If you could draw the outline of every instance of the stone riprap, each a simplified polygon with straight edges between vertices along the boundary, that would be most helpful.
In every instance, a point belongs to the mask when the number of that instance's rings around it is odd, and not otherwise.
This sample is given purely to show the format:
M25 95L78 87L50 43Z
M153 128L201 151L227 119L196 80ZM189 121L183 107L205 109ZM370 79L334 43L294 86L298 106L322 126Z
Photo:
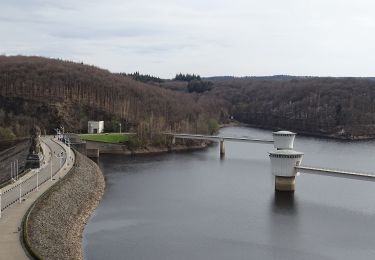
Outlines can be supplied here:
M35 204L29 214L25 224L26 228L24 237L30 249L39 257L43 259L82 259L82 234L84 227L92 213L99 203L104 192L105 183L103 174L97 165L92 161L82 154L76 153L76 161L75 165L69 173L60 181L43 195Z

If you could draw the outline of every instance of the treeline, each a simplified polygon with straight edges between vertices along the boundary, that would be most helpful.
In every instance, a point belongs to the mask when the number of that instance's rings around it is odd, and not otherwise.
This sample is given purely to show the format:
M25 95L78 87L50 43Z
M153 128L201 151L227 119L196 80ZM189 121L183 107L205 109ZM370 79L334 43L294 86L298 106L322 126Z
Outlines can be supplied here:
M213 83L209 81L193 80L192 80L188 83L187 88L188 92L190 93L194 92L201 93L208 91L212 89Z
M362 138L375 137L375 83L372 79L350 78L326 78L311 77L286 80L239 79L230 81L215 81L213 90L206 94L212 97L225 100L230 103L229 111L238 121L260 127L275 129L286 129L301 132L346 138Z
M228 117L226 106L219 103L220 109L211 105L217 102L211 97L198 98L186 93L179 93L149 84L145 84L123 75L113 74L108 71L91 66L52 59L37 57L26 57L20 56L12 57L0 56L0 126L10 128L18 136L27 135L29 127L36 123L48 133L53 133L52 129L61 124L65 126L66 131L77 132L87 132L87 120L100 120L122 122L123 131L137 131L142 143L146 144L151 142L159 144L165 142L165 137L159 133L166 131L206 133L210 131L209 120L222 121Z
M62 124L68 132L86 132L88 120L104 120L108 131L118 131L117 127L121 122L123 131L134 131L138 133L140 144L162 144L166 141L161 132L168 131L210 134L218 123L226 123L232 115L238 121L260 127L272 129L285 129L301 132L346 138L358 138L375 137L375 81L371 79L351 78L284 77L268 78L215 79L210 82L202 80L199 75L176 74L177 81L168 81L158 84L147 84L122 74L114 74L98 68L81 64L37 57L10 57L0 56L0 130L2 136L26 136L31 126L37 122L46 133L53 133L53 128ZM189 94L195 92L200 94Z
M188 82L194 80L201 80L201 77L199 75L191 74L185 74L179 73L178 75L177 73L174 79L174 80L181 81L186 81Z
M135 72L133 73L119 73L120 75L127 76L137 81L139 81L145 83L153 82L160 83L165 82L161 78L149 75L150 74L140 74L139 72Z

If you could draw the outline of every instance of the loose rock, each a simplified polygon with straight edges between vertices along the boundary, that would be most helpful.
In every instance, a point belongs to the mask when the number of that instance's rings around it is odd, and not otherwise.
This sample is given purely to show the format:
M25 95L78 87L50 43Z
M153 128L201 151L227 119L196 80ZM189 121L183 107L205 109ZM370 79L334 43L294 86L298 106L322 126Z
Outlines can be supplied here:
M29 216L26 226L26 238L31 249L39 256L43 259L83 259L82 248L82 234L84 227L92 213L98 205L104 192L105 183L103 174L97 165L85 156L77 152L75 165L68 174L37 201Z

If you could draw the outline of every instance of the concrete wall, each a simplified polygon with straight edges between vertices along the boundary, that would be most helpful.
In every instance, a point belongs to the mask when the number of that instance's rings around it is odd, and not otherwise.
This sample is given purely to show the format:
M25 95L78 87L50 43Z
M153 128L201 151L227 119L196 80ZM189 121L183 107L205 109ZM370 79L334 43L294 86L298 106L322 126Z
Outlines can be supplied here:
M100 153L119 154L131 154L131 151L127 149L127 145L115 144L99 142L87 141L86 144L87 153L90 150L95 149L99 149Z
M94 158L98 158L99 156L99 154L100 150L98 149L86 149L86 153L87 157Z

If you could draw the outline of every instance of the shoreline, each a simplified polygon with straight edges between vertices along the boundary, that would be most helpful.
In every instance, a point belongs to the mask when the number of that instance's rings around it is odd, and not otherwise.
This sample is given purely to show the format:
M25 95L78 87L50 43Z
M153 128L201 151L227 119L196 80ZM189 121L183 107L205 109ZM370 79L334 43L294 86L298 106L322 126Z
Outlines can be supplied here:
M125 154L130 156L137 155L148 155L166 153L181 152L185 152L205 149L211 144L207 142L204 142L200 145L193 145L189 146L185 145L174 145L174 147L164 147L148 146L144 148L139 148L129 152ZM102 153L105 154L105 153L106 152Z
M143 155L149 155L165 153L178 152L185 152L205 149L214 142L209 141L203 142L200 144L189 145L183 144L176 144L172 146L156 147L158 146L148 146L140 148L133 149L129 149L126 145L122 144L114 144L90 141L91 143L95 143L99 146L105 146L120 147L122 148L110 149L100 149L100 154L119 154L128 156ZM375 137L369 136L345 137L341 135L329 134L317 133L301 131L294 131L299 135L307 137L314 137L326 139L343 142L357 142L375 140ZM218 131L219 130L226 127L247 127L271 131L279 131L281 128L270 128L237 122L229 122L231 123L223 124L219 125ZM94 156L89 158L95 158Z
M154 146L150 145L139 148L134 149L130 149L124 144L115 144L96 142L91 142L91 141L86 143L88 144L87 149L99 149L99 154L116 154L128 156L144 155L148 155L166 153L179 152L183 152L206 149L212 143L208 141L204 141L197 144L185 145L187 144L180 144L178 143L172 146ZM98 158L94 156L94 157L88 156L90 158Z
M99 204L104 193L105 185L104 175L98 166L87 157L75 151L76 161L69 173L42 195L25 216L23 239L29 250L41 259L83 259L82 236L85 226L91 216Z
M326 134L322 133L305 131L299 130L289 130L291 131L296 133L299 135L309 137L316 137L333 140L350 142L353 141L364 141L375 140L375 135L363 135L353 136L349 137L333 133L334 134ZM274 131L284 130L288 130L288 129L279 128L265 127L257 125L243 123L237 122L231 122L231 123L219 125L219 129L226 127L236 127L234 126L243 127L248 127L265 130Z

